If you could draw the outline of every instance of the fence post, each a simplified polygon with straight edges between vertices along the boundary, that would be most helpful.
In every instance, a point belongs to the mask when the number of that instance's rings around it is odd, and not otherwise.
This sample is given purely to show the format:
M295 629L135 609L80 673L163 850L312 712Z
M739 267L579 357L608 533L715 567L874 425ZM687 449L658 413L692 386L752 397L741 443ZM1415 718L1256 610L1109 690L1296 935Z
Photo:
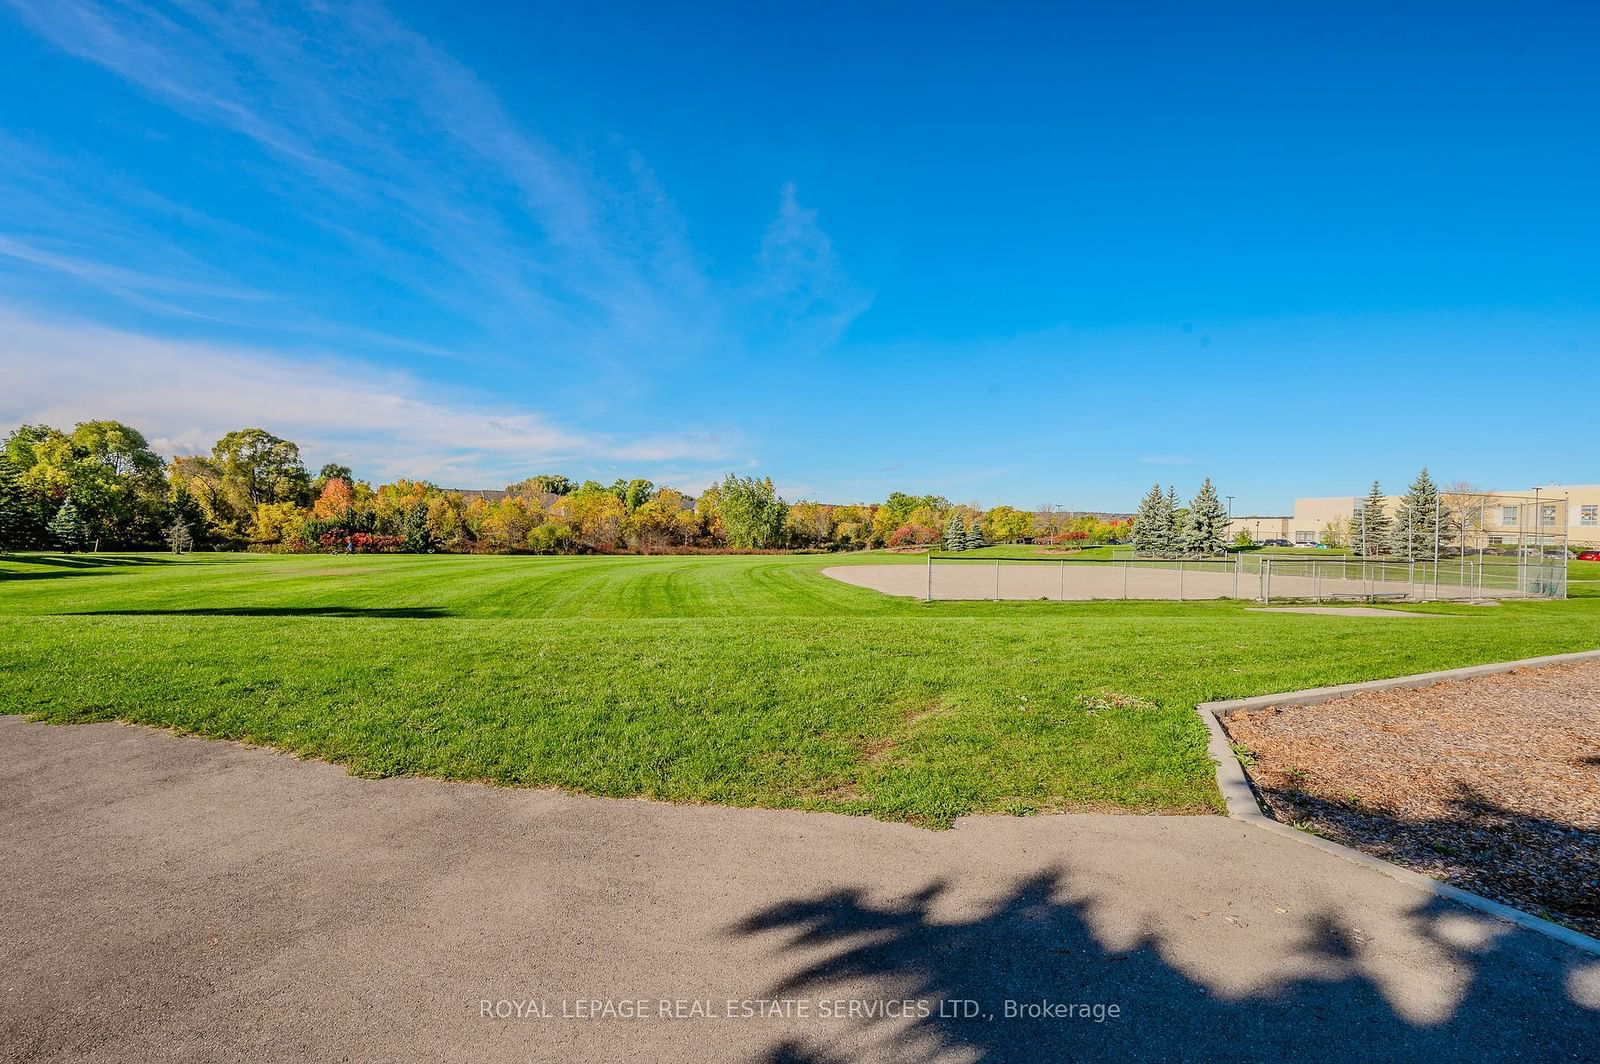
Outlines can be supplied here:
M1412 560L1408 562L1408 598L1416 598L1415 585L1415 562Z
M1320 604L1320 569L1317 561L1313 560L1311 564L1312 570L1313 594L1315 603Z
M1065 602L1065 578L1066 564L1064 558L1060 562L1060 601Z
M1270 586L1272 559L1268 558L1263 560L1263 575L1262 602L1264 605L1270 603Z
M1125 601L1128 597L1128 576L1129 562L1125 559L1122 564L1122 597Z
M1534 491L1533 522L1534 526L1534 546L1538 551L1539 564L1534 579L1533 587L1529 588L1531 592L1542 591L1538 583L1542 581L1544 574L1544 563L1542 538L1543 534L1542 508L1540 500L1540 489L1535 486Z
M997 559L995 563L995 584L994 599L997 603L1000 599L1000 570L1001 562Z
M1235 554L1234 570L1233 577L1233 598L1238 600L1239 594L1239 583L1240 571L1242 564L1242 555Z
M1184 601L1184 574L1185 564L1184 560L1180 557L1178 569L1178 601Z
M932 602L933 557L933 553L930 549L927 560L927 584L925 601Z

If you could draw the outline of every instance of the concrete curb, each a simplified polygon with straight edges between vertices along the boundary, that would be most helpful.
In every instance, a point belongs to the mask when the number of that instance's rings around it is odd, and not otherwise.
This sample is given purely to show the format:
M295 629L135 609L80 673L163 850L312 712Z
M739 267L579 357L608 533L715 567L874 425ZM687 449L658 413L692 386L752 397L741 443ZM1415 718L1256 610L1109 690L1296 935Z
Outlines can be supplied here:
M1245 769L1235 755L1223 722L1231 712L1270 706L1309 705L1361 692L1418 687L1530 667L1600 659L1600 650L1555 655L1278 694L1199 704L1196 709L1208 732L1208 754L1216 765L1216 781L1231 817L1293 839L1502 920L1546 936L1593 955L1600 956L1600 939L1436 880L1406 868L1300 830L1270 818L1258 802Z

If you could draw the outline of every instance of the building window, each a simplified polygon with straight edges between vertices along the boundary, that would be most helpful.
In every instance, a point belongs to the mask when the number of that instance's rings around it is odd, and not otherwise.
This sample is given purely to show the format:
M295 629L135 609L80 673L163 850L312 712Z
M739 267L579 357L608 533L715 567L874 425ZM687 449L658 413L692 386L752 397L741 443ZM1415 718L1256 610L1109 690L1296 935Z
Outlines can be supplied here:
M1544 526L1554 526L1557 522L1557 507L1553 505L1545 505L1541 507L1541 521Z
M1595 526L1600 525L1600 505L1585 505L1581 507L1580 519L1579 524L1585 526Z
M1502 506L1502 525L1513 526L1518 523L1518 506Z
M1504 541L1502 536L1490 536L1486 538L1489 545L1502 545Z
M1295 533L1295 539L1298 544L1313 544L1317 541L1315 532L1302 530Z

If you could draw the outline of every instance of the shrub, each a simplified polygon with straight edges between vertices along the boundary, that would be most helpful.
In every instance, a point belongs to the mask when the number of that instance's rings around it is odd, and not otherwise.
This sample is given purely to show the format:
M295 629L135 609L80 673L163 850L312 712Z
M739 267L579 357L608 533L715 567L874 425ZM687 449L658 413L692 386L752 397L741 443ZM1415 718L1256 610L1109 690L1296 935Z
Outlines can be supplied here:
M324 533L318 537L318 543L323 549L336 553L346 552L347 546L357 553L394 553L401 552L404 546L404 538L396 535L384 535L366 532L348 532L342 529L336 529Z
M930 544L939 538L937 530L929 526L907 524L896 528L888 537L886 545L890 547L900 547Z
M537 553L562 553L572 550L577 542L570 527L560 521L548 521L530 530L526 538L527 548Z

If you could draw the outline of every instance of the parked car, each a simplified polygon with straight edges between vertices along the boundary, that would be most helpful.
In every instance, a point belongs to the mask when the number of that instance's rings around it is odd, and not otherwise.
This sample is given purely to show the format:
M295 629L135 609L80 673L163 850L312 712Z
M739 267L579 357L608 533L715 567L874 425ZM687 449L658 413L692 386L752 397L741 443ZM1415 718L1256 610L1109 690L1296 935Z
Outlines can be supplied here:
M1290 547L1295 545L1287 539L1277 538L1275 539L1269 539L1262 541L1260 545L1264 547Z
M1580 552L1577 556L1577 560L1584 561L1600 561L1600 550L1587 550Z

